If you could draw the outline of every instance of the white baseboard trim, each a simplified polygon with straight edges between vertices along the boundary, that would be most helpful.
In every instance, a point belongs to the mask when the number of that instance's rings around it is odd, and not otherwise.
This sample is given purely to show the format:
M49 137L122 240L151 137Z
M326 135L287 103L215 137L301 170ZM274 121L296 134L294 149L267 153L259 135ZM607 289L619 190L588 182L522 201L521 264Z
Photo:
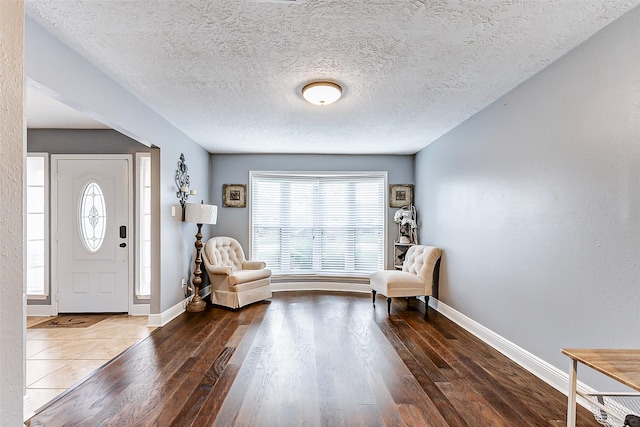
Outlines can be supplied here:
M293 291L307 291L314 290L331 291L354 292L370 293L371 291L369 284L330 282L311 282L294 282L272 283L271 288L272 292Z
M186 311L186 306L190 298L187 298L165 311L159 314L148 314L148 326L153 327L160 327L164 326L181 314Z
M568 395L569 387L569 374L559 369L480 324L431 296L429 302L429 306L501 353L534 375L547 383L563 394ZM585 393L592 393L596 390L579 381L577 383L577 389ZM578 402L580 405L588 408L586 400L578 396ZM569 359L567 359L567 370L570 364Z
M150 313L150 304L133 304L130 306L129 315L132 316L148 316Z
M40 317L45 317L52 316L52 305L27 305L27 316ZM131 304L129 314L132 316L146 316L150 314L149 308L149 304Z
M27 316L40 317L45 317L52 316L52 305L27 305Z

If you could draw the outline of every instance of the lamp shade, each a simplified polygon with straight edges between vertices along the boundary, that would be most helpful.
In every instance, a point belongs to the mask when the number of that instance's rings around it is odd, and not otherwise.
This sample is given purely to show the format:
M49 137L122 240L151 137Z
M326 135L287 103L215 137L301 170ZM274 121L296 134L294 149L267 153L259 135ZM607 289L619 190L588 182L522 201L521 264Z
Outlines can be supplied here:
M217 218L217 206L213 205L201 204L197 204L187 203L185 206L185 222L200 224L216 224Z

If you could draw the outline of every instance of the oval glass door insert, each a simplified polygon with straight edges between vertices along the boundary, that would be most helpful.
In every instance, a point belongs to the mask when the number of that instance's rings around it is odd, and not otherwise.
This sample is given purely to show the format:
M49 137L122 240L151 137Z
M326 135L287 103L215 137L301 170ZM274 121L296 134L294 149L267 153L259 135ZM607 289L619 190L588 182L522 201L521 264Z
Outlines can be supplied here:
M94 253L99 250L104 240L106 225L106 208L103 193L99 185L95 182L89 182L85 187L80 196L79 218L80 230L80 238L87 251Z

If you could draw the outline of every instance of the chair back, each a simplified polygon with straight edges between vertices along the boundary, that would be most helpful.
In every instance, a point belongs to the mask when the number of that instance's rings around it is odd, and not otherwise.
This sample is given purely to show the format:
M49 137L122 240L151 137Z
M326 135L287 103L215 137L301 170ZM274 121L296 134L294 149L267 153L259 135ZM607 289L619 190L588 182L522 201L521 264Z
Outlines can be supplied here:
M402 271L413 274L422 279L426 286L431 286L433 281L433 275L437 262L441 256L441 249L436 247L420 245L415 245L408 248L403 265Z
M222 236L217 236L209 239L205 245L204 249L204 255L207 259L208 263L213 266L226 266L231 267L235 270L241 270L243 263L246 259L242 248L238 241L230 237Z

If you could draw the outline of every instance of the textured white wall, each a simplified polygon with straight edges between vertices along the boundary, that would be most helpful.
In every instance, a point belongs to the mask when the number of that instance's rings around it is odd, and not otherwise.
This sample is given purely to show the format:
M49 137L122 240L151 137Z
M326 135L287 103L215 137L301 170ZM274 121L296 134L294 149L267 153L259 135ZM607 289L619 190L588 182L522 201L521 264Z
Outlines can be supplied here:
M421 240L444 248L440 293L443 302L566 372L569 361L559 353L562 347L640 347L640 71L640 9L637 8L416 155L417 204L422 213ZM599 376L585 377L592 387L601 384Z
M0 198L3 202L0 206L0 405L0 426L22 426L24 386L24 363L25 357L24 344L25 326L23 250L23 168L25 156L25 134L23 120L23 103L24 93L23 70L24 59L23 48L24 8L22 0L2 0L0 4L0 98L2 107L0 113Z

